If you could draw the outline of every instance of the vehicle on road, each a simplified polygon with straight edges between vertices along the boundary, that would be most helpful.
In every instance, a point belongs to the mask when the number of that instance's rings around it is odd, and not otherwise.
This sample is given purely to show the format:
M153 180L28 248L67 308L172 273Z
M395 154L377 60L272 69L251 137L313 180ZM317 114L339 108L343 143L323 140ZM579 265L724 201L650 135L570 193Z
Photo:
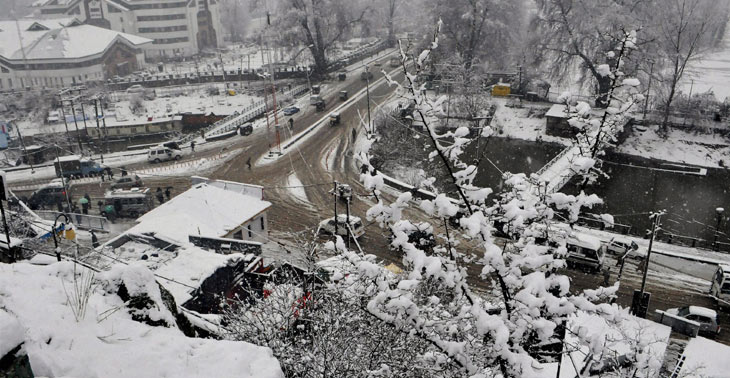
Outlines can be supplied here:
M142 85L136 84L131 86L125 91L128 93L143 93L145 92L145 88Z
M247 136L252 134L253 130L253 123L247 123L247 124L239 126L237 130L237 134L243 136Z
M624 256L640 260L646 257L646 251L640 250L636 243L623 239L619 238L612 238L606 245L606 250L607 252L620 257Z
M338 75L338 80L341 81L345 81L347 76L346 72L339 72Z
M111 219L121 217L136 218L154 208L154 199L149 188L134 188L129 190L123 189L116 189L105 193L104 200L104 205L101 209L101 215Z
M335 126L340 124L341 120L341 116L340 114L335 112L330 114L329 119L330 126Z
M139 176L136 175L132 176L124 176L117 179L113 182L110 188L113 189L129 189L137 187L141 187L144 185L142 181Z
M316 111L324 111L325 109L326 104L325 104L324 100L322 100L315 104Z
M715 337L720 333L721 329L716 311L711 309L699 306L686 306L679 308L672 308L665 311L666 313L699 323L700 327L699 332L702 334L706 334Z
M295 114L299 112L301 110L297 107L295 106L291 106L283 109L283 114L286 116L290 116Z
M343 101L346 101L348 98L348 92L345 90L339 92L339 99Z
M566 245L568 252L566 258L567 265L572 268L586 268L592 271L597 272L602 269L604 258L605 246L596 238L588 235L576 234L568 238Z
M396 57L391 57L389 61L389 66L392 67L398 67L400 64L400 59Z
M67 204L67 194L71 203L73 203L69 186L59 182L52 182L45 185L33 192L29 198L25 201L31 209L38 209L50 207L56 207L59 202L62 206Z
M83 177L96 176L100 174L105 170L106 166L101 165L90 159L81 157L77 155L61 156L54 161L54 166L57 177L72 178L78 178Z
M374 76L372 72L368 71L363 71L360 76L361 80L372 80Z
M324 100L321 96L317 95L312 95L311 97L310 95L309 104L312 105L316 105L319 103L324 101Z
M717 299L720 304L723 305L730 306L730 265L719 265L713 277L710 291L710 295Z
M352 237L356 239L360 237L364 234L364 228L361 219L355 216L350 216L349 219L350 228L352 233ZM335 234L335 220L333 216L320 222L317 233L323 233L332 235ZM337 235L345 237L348 235L347 226L347 214L339 214L337 222Z
M182 158L182 151L178 149L172 149L161 146L155 146L157 147L152 147L148 150L148 154L147 158L148 162L157 163L164 162L162 161L178 160Z
M313 95L317 95L320 94L321 88L319 85L312 85L311 88L311 92Z

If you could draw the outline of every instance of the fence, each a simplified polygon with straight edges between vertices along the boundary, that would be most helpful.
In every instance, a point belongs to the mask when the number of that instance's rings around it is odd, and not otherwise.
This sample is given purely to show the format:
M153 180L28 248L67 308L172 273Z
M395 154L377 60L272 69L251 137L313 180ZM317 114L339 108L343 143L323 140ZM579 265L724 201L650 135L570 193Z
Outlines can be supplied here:
M65 213L68 218L77 228L82 229L107 232L111 231L108 220L104 217L85 214L69 213ZM63 213L55 211L36 211L36 214L43 219L51 221L55 221L57 217Z

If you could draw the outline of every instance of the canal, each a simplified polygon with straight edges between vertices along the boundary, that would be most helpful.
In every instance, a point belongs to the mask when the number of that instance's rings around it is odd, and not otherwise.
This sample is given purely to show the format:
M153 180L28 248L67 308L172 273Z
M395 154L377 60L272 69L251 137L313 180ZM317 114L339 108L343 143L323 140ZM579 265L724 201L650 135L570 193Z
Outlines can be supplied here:
M661 240L668 241L671 233L672 242L691 245L691 238L702 239L706 242L697 241L697 246L707 246L713 242L718 217L716 211L718 207L728 209L722 214L718 238L719 242L730 243L730 169L708 169L704 176L667 171L671 166L665 162L608 152L603 171L609 176L600 178L596 184L585 187L587 194L594 193L604 199L604 205L588 211L592 213L609 213L614 215L616 222L631 227L616 227L617 231L643 236L652 225L647 213L659 210L667 210L662 222ZM479 172L475 181L477 185L490 187L498 193L503 185L501 171L534 173L547 163L565 147L560 145L513 139L492 137L473 144L466 151L467 160L475 161L477 148L484 153L479 163ZM570 194L580 193L579 183L571 182L561 191ZM730 250L730 245L722 247Z

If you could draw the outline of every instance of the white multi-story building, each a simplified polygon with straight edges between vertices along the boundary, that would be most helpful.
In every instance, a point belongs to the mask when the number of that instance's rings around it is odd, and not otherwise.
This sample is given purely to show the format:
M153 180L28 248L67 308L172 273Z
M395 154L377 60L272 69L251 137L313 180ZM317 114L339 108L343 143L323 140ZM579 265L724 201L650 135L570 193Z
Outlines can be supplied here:
M29 88L58 88L101 81L116 75L125 75L139 69L145 64L144 47L152 44L152 40L91 25L83 24L77 19L30 20L24 19L20 21L0 21L0 90L13 90Z
M217 0L40 0L36 5L39 9L39 17L77 17L85 23L107 28L117 31L134 34L154 40L152 44L145 47L145 54L149 61L168 57L191 56L204 49L223 46L223 34Z

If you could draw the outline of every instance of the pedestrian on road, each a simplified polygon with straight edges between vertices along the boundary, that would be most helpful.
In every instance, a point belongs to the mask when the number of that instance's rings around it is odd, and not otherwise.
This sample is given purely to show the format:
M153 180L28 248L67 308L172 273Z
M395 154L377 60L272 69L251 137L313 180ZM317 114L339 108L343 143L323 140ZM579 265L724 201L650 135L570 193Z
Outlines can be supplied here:
M195 141L191 141L190 143L191 151L194 152L195 150Z
M162 204L164 203L164 198L162 189L159 187L157 187L156 192L156 197L161 205Z
M99 243L98 238L95 233L93 229L89 232L91 233L92 247L95 248L99 247L100 244Z
M166 199L168 202L171 198L171 187L166 187L165 191L164 192Z
M79 201L82 211L83 214L88 214L89 202L86 198L87 197L82 197Z
M289 127L291 131L293 128L294 121L293 118L289 118Z
M252 165L251 164L251 159L249 156L246 162L247 165L249 170L251 170Z
M88 202L89 209L90 207L91 209L91 205L92 205L90 197L88 193L85 193L84 196Z
M127 176L128 173L125 167L123 165L121 168L121 176Z
M606 287L610 285L610 277L611 273L610 272L610 268L606 267L603 270L603 286Z
M108 179L111 181L113 178L113 173L110 167L107 167L106 170L108 175Z

